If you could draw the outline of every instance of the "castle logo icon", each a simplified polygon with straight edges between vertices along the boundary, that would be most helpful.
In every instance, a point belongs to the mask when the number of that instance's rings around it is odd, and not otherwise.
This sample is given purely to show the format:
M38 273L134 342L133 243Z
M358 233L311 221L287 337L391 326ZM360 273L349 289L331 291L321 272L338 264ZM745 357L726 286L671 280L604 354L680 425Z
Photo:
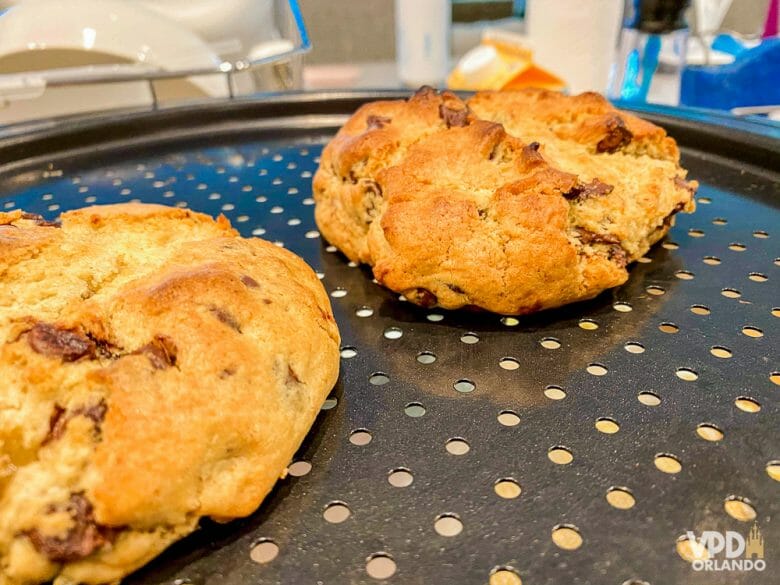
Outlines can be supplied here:
M746 540L745 547L745 557L750 559L755 558L760 559L764 559L764 539L757 523L754 523Z

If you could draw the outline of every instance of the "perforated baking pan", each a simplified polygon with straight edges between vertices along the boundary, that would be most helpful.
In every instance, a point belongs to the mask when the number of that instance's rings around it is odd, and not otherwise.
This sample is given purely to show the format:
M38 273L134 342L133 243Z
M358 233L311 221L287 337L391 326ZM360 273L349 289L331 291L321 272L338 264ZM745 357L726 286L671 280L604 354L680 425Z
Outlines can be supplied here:
M588 302L517 319L491 314L420 309L373 283L369 270L352 264L320 238L314 223L310 184L322 146L355 108L366 101L403 95L383 93L297 95L201 104L156 112L122 114L6 129L0 133L0 210L20 208L52 218L65 209L134 200L187 207L214 215L224 213L245 236L258 235L300 254L319 273L332 301L343 338L341 378L289 471L255 515L224 525L203 520L201 528L126 581L132 584L485 584L499 570L504 583L623 585L775 583L780 566L780 456L778 402L780 395L780 149L776 127L695 112L649 109L639 113L666 127L682 146L683 163L701 183L696 214L679 216L668 237L632 268L629 282ZM684 559L686 531L734 531L746 536L754 526L763 534L765 571L697 571Z

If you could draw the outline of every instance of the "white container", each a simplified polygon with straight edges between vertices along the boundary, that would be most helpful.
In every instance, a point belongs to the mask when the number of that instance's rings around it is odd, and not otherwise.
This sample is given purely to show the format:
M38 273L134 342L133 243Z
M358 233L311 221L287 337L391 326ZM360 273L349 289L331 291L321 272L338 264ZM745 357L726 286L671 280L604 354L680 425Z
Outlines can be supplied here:
M451 16L451 6L449 0L395 0L396 36L396 53L399 78L404 85L415 87L422 85L442 86L447 76L449 64Z
M610 71L613 62L623 15L624 0L527 0L527 35L534 52L534 60L540 65L563 79L572 93L587 91L606 92Z

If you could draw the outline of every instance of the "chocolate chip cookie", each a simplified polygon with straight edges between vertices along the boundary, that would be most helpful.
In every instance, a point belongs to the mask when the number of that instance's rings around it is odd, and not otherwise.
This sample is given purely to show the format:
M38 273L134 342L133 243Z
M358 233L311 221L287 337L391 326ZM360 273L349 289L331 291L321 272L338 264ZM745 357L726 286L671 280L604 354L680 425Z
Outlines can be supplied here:
M327 296L312 270L294 254L258 239L241 239L222 216L218 220L186 210L152 205L130 204L81 209L63 214L57 225L23 212L0 213L0 565L0 585L34 584L52 580L58 585L114 583L193 530L202 516L223 520L245 516L254 511L282 475L337 378L339 337Z
M568 97L551 91L535 90L478 93L466 102L453 94L424 87L408 100L382 101L361 106L325 148L313 184L317 223L323 235L350 259L372 265L377 281L418 304L453 309L470 306L505 314L524 314L593 297L628 280L627 267L668 232L676 212L693 212L696 181L687 181L674 140L661 128L615 108L597 93Z

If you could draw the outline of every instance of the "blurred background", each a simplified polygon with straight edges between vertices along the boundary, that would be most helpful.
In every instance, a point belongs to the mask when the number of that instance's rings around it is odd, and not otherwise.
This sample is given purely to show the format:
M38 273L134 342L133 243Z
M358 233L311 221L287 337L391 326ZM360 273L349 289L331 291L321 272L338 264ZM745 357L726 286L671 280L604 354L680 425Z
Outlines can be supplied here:
M193 100L234 97L279 91L416 87L423 84L462 90L540 87L571 92L598 91L616 100L711 108L746 115L780 116L780 47L777 0L359 0L0 0L0 124L111 109L167 107Z

